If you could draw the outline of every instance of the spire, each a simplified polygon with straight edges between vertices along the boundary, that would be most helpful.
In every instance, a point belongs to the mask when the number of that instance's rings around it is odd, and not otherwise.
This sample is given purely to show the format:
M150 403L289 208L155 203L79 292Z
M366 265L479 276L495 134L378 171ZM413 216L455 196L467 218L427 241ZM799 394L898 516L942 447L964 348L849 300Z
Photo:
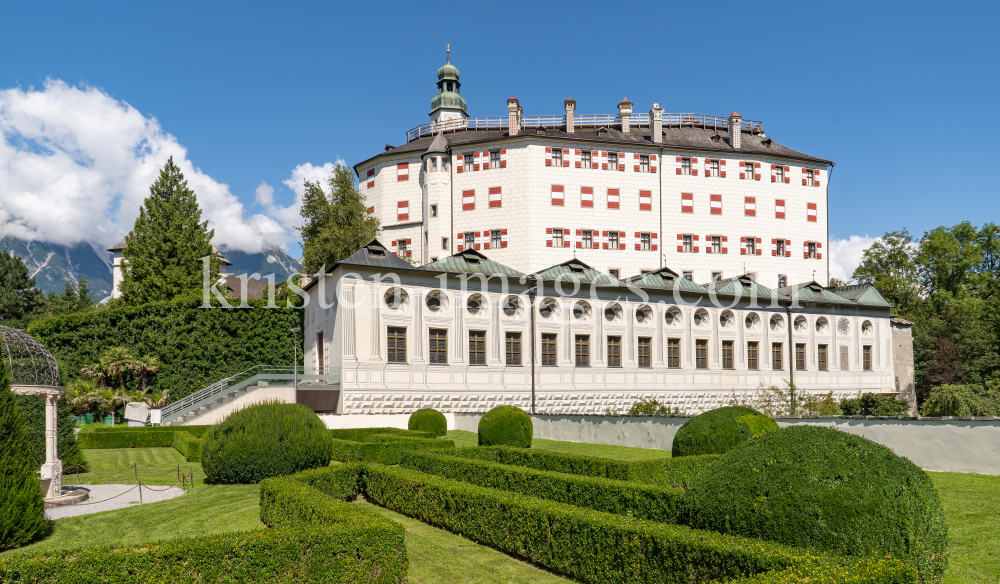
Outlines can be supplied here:
M447 43L446 47L447 59L447 64L450 64L450 43Z
M468 117L466 101L460 96L460 71L450 63L450 42L446 47L447 57L447 63L437 70L437 94L432 100L430 115L432 121L459 119L463 119Z

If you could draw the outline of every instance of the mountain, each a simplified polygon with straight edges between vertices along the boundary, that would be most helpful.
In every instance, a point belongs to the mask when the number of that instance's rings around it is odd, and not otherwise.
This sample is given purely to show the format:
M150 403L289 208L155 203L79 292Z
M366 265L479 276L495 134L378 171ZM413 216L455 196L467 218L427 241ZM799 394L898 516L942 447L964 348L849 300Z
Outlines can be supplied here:
M0 239L0 250L10 251L24 261L31 277L35 278L37 288L47 293L61 291L66 280L76 281L82 276L87 278L94 300L100 301L110 296L113 285L111 253L84 243L68 246L43 242L29 242L8 236ZM261 252L252 254L220 246L220 251L233 264L227 268L228 273L239 275L245 273L263 279L267 274L275 273L275 283L283 282L291 273L302 270L302 263L277 246L266 248ZM105 248L117 242L110 242Z

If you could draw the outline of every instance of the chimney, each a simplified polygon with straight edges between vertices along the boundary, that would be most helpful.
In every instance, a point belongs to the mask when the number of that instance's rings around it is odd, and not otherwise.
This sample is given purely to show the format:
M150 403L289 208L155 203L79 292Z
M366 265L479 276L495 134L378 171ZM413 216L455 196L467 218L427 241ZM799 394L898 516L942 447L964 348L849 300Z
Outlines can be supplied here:
M729 130L732 147L736 150L741 150L741 116L735 112L728 118L729 126Z
M632 108L632 103L625 98L618 104L619 115L621 119L621 132L626 135L630 133L630 119Z
M659 107L657 103L655 103L649 113L651 139L653 143L662 143L662 119L663 109Z
M514 136L518 135L520 129L521 113L521 108L518 101L515 97L512 97L507 100L509 119L509 135Z
M565 110L566 130L567 133L574 133L574 112L576 103L574 99L570 98L564 101Z

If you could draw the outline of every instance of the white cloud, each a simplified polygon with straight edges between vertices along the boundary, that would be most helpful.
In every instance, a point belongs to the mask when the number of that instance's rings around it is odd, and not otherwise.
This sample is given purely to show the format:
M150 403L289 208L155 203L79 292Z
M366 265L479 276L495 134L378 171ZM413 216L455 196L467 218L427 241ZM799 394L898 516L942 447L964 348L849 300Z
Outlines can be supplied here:
M138 210L167 158L172 155L196 194L210 228L215 230L215 244L254 253L266 244L285 245L298 239L290 228L297 221L300 196L290 208L273 205L274 188L264 182L256 189L257 202L269 213L247 216L246 208L224 183L217 181L194 166L176 138L163 130L155 118L147 117L126 102L117 100L98 88L71 86L60 80L47 80L41 90L13 88L0 90L0 230L0 235L69 245L84 241L100 249L118 241L133 226ZM333 163L318 167L308 164L295 167L288 181L319 178L318 173L330 174Z
M846 239L830 238L830 276L846 281L850 280L855 270L860 263L864 251L879 239L866 236L851 235Z

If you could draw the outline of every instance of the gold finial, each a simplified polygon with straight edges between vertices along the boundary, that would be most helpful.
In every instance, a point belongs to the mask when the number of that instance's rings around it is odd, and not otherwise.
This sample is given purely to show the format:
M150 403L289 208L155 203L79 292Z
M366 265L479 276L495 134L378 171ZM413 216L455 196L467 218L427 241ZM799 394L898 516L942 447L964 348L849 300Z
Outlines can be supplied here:
M447 43L446 47L447 57L447 62L450 63L450 43Z

